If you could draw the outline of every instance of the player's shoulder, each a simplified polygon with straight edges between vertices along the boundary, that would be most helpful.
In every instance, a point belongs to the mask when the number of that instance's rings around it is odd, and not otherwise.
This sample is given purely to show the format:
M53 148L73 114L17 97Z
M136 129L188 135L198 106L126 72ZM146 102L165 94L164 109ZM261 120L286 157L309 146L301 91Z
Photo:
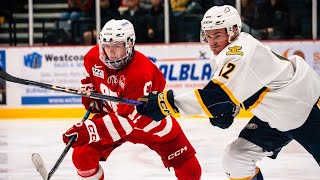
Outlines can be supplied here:
M249 34L245 33L242 32L236 40L228 45L219 55L218 58L238 59L245 59L252 56L255 50L258 40L257 40Z
M99 54L99 46L97 45L93 45L95 46L91 47L89 51L88 51L86 55Z
M99 57L99 46L97 45L93 46L85 55L85 60L88 59L90 59L94 57Z
M126 65L126 74L130 74L130 75L132 78L137 80L142 79L148 79L152 77L155 72L153 71L157 71L157 69L155 65L150 59L143 54L138 51L135 51L135 53L133 57L130 62Z
M100 46L96 45L94 46L85 54L84 59L84 65L87 66L91 66L95 64L99 63L100 59L99 58L99 47Z
M151 62L149 58L147 56L140 52L136 50L135 51L134 58L139 59L141 61L146 61Z
M148 72L152 69L155 68L155 64L146 56L140 52L139 51L135 51L135 53L132 60L132 66L136 69L140 71L138 72Z

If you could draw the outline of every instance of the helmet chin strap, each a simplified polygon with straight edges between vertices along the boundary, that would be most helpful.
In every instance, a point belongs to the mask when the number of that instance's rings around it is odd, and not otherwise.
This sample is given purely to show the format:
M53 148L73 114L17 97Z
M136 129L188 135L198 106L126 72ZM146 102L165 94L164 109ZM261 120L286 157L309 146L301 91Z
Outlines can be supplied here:
M106 66L111 69L117 70L123 68L132 58L134 54L134 49L133 47L129 47L127 50L127 51L126 55L116 60L113 60L113 61L109 59L106 53L104 52L106 56L106 59L103 61ZM118 66L113 65L111 64L116 64L118 63L122 63L122 64Z
M239 33L234 33L236 32L232 31L229 36L228 38L228 42L231 43L239 36ZM233 37L234 37L234 38L233 39Z

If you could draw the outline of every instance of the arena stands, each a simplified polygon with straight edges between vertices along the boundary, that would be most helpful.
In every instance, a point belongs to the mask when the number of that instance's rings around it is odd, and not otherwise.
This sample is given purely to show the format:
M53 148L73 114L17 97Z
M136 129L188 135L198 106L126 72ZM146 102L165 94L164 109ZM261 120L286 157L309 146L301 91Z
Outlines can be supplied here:
M242 16L245 23L242 30L248 32L260 39L266 40L270 39L274 40L279 39L312 39L312 0L303 1L299 0L286 0L239 0L243 3L252 3L253 5L249 11L242 6ZM83 40L84 33L81 30L82 24L91 24L95 24L95 19L91 16L81 18L77 20L70 21L61 19L61 16L68 11L68 5L67 0L57 0L53 1L47 0L33 0L34 29L33 39L34 45L51 45L74 44L89 44ZM172 1L169 0L170 10L170 42L199 42L200 24L203 13L207 9L206 5L219 5L226 4L235 5L235 0L221 0L217 1L199 0L180 0L185 2L185 6L184 10L178 13L172 11L171 5ZM29 45L28 6L28 1L20 0L11 0L0 7L0 46L12 46ZM123 19L122 13L128 8L123 0L113 0L117 5L120 14ZM147 9L153 7L148 4L149 0L137 0L143 8ZM317 17L318 37L320 31L319 10L318 11ZM154 39L143 41L143 43L154 43ZM94 9L94 0L87 0L91 2ZM90 43L95 43L94 38ZM317 4L318 9L320 3ZM93 26L91 25L91 32Z
M18 3L19 0L9 0L11 1L15 1L11 7L11 18L7 18L6 21L0 24L1 31L0 32L0 45L28 45L29 38L28 33L28 6L27 1L20 0L20 2ZM49 31L55 29L55 23L57 19L61 16L61 13L67 9L67 4L65 0L57 0L53 1L47 0L33 0L34 27L34 44L45 44L45 34ZM17 3L20 7L16 9Z

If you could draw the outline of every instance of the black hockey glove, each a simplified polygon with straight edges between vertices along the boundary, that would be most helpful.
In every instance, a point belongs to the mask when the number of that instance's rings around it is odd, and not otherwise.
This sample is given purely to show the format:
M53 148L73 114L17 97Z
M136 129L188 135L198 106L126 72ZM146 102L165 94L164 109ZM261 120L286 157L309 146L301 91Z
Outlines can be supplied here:
M222 116L224 115L214 118L208 118L210 119L210 123L214 126L216 126L222 129L226 129L230 127L234 120L234 118L231 114L231 117L230 115L226 116L228 115Z
M213 126L216 126L222 129L226 129L230 127L234 120L234 117L238 115L240 111L240 107L238 106L236 106L231 112L223 114L217 117L213 118L209 118L210 122Z
M144 102L144 104L136 106L136 108L139 114L144 115L156 121L159 121L166 117L166 116L170 114L174 114L179 112L177 108L174 104L173 90L169 90L161 93L149 93L149 95L139 98L139 102L140 101Z

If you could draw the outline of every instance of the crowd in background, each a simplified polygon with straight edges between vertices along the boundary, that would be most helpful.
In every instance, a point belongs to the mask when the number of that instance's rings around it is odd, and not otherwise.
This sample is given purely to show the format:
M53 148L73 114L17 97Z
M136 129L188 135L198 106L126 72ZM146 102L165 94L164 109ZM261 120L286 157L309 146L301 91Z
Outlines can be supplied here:
M312 39L312 0L241 0L241 17L243 22L242 31L249 33L258 39ZM101 24L101 28L109 19L126 19L132 22L135 28L137 38L136 43L160 43L164 42L164 0L100 0ZM65 0L68 4L68 8L57 21L57 29L61 30L62 34L57 35L57 30L46 32L46 41L50 44L96 44L96 34L95 0ZM204 13L208 9L213 6L226 4L235 6L235 0L169 0L170 38L169 42L198 42L200 38L200 22ZM319 21L320 17L318 12L318 37L319 37L320 22ZM318 2L318 11L320 9Z

